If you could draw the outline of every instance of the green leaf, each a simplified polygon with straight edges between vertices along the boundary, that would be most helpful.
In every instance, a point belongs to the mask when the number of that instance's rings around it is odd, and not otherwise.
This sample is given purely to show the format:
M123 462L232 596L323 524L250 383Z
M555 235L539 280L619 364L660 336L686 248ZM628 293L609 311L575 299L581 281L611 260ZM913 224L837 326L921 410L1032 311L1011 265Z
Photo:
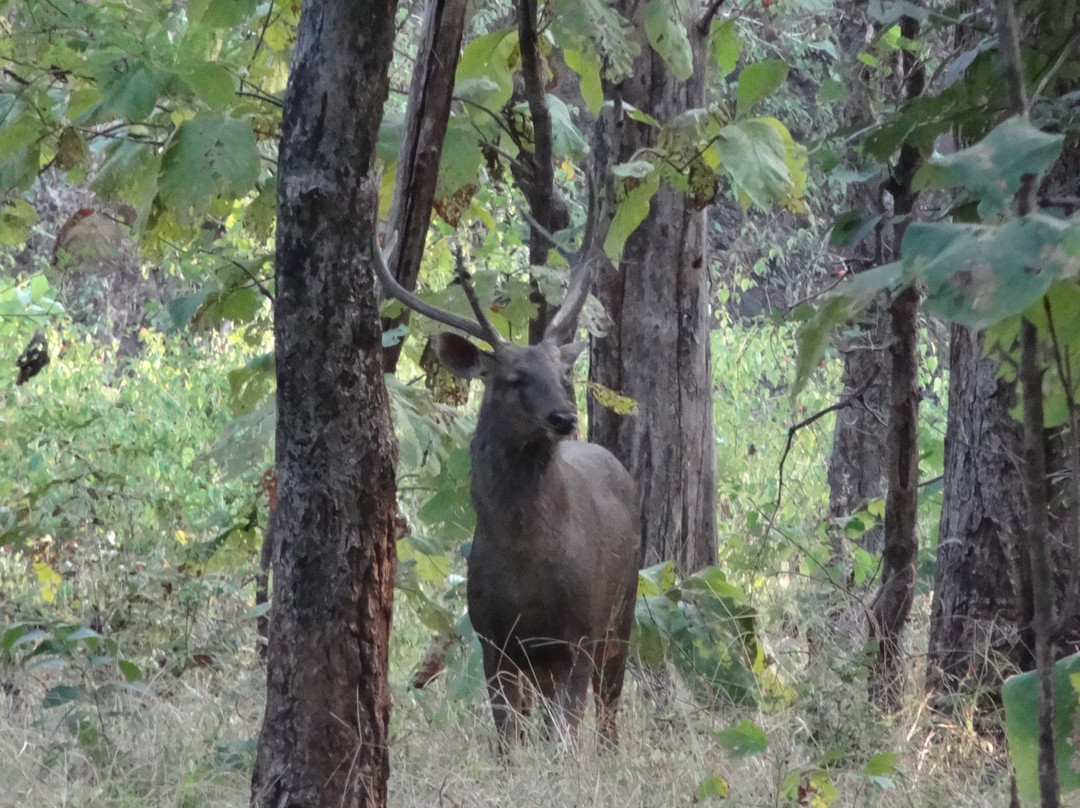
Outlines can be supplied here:
M234 26L251 18L254 14L258 6L258 0L209 0L203 13L198 21L205 25L218 28L225 28Z
M738 85L737 100L737 113L741 115L747 111L754 103L769 95L782 85L788 76L788 64L782 60L766 60L749 65L740 73Z
M727 799L730 795L730 784L726 779L718 775L713 775L706 778L699 783L697 794L697 801L703 802L712 797L723 799Z
M106 152L107 157L91 187L106 199L121 201L135 208L138 216L133 229L140 232L145 225L152 203L158 192L158 177L161 170L162 156L159 150L152 145L125 140L110 146Z
M1039 797L1038 767L1039 748L1038 743L1039 727L1037 703L1037 672L1031 671L1008 678L1001 689L1006 719L1005 724L1009 753L1015 768L1017 788L1022 799L1036 804ZM1053 670L1056 708L1054 719L1055 753L1057 763L1060 789L1063 793L1080 788L1080 772L1073 764L1079 751L1076 747L1077 730L1080 725L1077 709L1080 678L1080 653L1057 661Z
M723 730L713 731L712 733L722 747L726 749L732 757L741 757L749 755L759 754L767 750L769 744L767 735L762 728L744 718L737 726Z
M562 100L553 94L547 94L546 98L552 125L553 153L558 157L570 156L575 157L585 154L588 149L588 141L573 122L570 110Z
M143 680L143 674L141 669L134 661L123 659L119 659L117 664L122 674L127 682L138 682Z
M668 561L640 570L638 580L638 592L639 596L654 595L660 595L668 591L675 585L676 579L675 570L673 562Z
M8 157L29 146L42 136L42 123L31 107L21 101L17 101L13 95L0 93L0 157Z
M111 118L121 118L133 122L144 122L153 112L164 83L162 77L148 65L140 62L130 63L126 60L111 65L98 73L97 80L103 96L75 121L81 123L102 121Z
M581 95L593 117L599 116L603 103L603 95L601 79L601 60L593 54L578 50L567 50L562 54L567 65L578 74L580 79L579 83Z
M811 318L800 327L796 335L798 350L795 378L792 383L791 397L797 397L823 358L832 335L837 326L854 318L882 290L896 286L902 278L902 263L896 262L851 276L828 297Z
M863 773L872 776L879 776L892 774L896 773L898 756L896 753L879 753L871 758L864 767Z
M513 28L504 28L473 40L464 48L459 61L455 77L455 94L486 108L496 110L502 107L511 97L513 90L513 77L510 67L510 60L518 44L517 30ZM491 84L482 85L487 89L481 90L481 85L476 83L465 84L475 79L484 79Z
M243 367L228 372L228 379L230 391L229 398L230 410L234 417L251 413L263 402L274 388L275 380L275 353L266 353L251 360Z
M720 78L725 77L734 71L741 53L743 43L734 20L713 20L710 29L710 37L714 62L720 70Z
M258 178L261 165L253 132L246 121L207 112L183 123L175 132L163 157L158 181L159 197L182 220L193 221L202 216L209 207L212 197L238 198L250 191Z
M64 705L76 700L85 694L84 690L78 687L67 685L57 685L48 690L42 700L41 705L43 709L49 709Z
M747 119L725 126L720 132L716 148L721 160L721 167L729 177L743 206L748 208L751 203L767 210L775 202L789 196L795 187L787 165L787 152L783 138L776 128L764 119Z
M435 194L435 200L444 199L470 183L477 183L483 156L475 130L465 118L453 118L449 123L444 139Z
M235 98L237 83L232 74L222 66L213 63L201 62L179 68L178 72L180 77L196 95L212 110L221 111L228 107Z
M829 241L832 246L849 246L854 245L873 232L882 217L868 210L849 210L839 215L835 218Z
M556 43L564 52L573 50L595 55L602 68L603 77L613 82L619 82L633 72L633 61L640 53L640 47L635 40L636 32L635 27L619 13L617 6L608 0L553 0L547 7L555 7L549 29Z
M611 171L613 175L618 177L643 179L651 174L655 168L654 164L645 160L635 160L612 166Z
M621 185L621 193L617 194L617 207L604 242L604 252L615 265L619 263L626 241L645 219L649 213L651 200L659 188L660 176L657 170L647 177L640 180L628 180Z
M12 198L0 203L0 244L12 246L25 245L30 228L38 221L38 214L32 205L20 198Z
M915 188L963 186L980 199L979 214L985 220L990 219L1005 207L1019 189L1023 177L1029 174L1040 177L1050 168L1060 155L1065 136L1047 134L1034 127L1025 118L1013 117L1001 123L979 142L968 148L947 156L936 156L917 173L913 184Z
M646 5L645 27L650 44L666 63L674 76L681 81L686 81L693 73L693 54L687 31L686 22L688 12L686 0L649 0Z
M903 262L907 276L926 284L928 290L925 305L927 312L979 330L1022 311L1044 295L1055 279L1080 273L1080 259L1071 245L1077 234L1070 223L1041 214L1033 214L1026 217L1011 220L1000 226L914 223L906 230L902 247Z

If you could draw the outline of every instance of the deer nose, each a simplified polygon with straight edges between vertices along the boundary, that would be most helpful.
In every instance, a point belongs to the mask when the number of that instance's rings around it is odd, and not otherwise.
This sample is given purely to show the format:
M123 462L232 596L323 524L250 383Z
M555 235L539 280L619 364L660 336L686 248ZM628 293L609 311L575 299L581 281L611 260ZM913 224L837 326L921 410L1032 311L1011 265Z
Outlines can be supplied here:
M577 427L577 417L572 411L557 411L550 414L547 418L548 424L553 431L562 436L566 436L572 433Z

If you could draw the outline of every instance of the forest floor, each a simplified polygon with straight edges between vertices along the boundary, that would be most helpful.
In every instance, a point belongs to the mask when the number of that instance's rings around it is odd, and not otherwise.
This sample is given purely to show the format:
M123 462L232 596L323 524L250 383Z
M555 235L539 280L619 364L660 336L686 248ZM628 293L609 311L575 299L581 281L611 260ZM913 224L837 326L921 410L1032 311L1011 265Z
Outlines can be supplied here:
M390 806L639 806L646 808L710 803L731 806L1003 806L1009 803L1009 777L1002 750L962 725L932 712L912 684L904 712L886 719L866 705L863 681L832 682L825 665L808 665L800 692L787 705L750 709L729 706L707 711L677 692L660 707L638 675L630 677L620 716L621 744L617 751L599 753L587 718L577 747L569 751L538 741L516 748L507 767L492 752L493 731L485 699L478 687L462 698L451 698L439 679L422 691L409 689L403 659L416 658L417 650L399 647L395 656ZM72 721L79 710L41 707L51 680L46 670L12 680L8 669L0 703L0 802L2 808L117 807L205 808L248 805L250 771L262 708L262 670L253 653L241 650L227 669L195 668L178 677L164 673L150 678L144 695L103 698L92 721ZM750 745L744 754L721 733L746 719L764 731L765 747Z

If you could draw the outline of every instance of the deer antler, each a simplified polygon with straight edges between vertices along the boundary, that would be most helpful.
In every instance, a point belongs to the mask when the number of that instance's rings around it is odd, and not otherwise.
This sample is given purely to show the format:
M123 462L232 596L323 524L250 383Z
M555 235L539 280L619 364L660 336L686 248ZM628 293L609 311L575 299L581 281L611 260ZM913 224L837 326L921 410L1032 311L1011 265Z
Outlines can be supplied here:
M587 217L581 246L576 252L568 255L556 245L556 249L566 257L571 267L571 276L565 297L562 304L545 329L544 338L561 344L571 341L582 309L587 299L592 280L592 267L594 262L596 233L600 207L592 177L590 173L587 177L588 183L588 200ZM539 232L554 244L553 238L544 228L539 228Z
M400 285L389 269L384 251L379 245L377 232L374 232L372 246L375 272L385 292L413 310L433 320L489 343L493 348L503 343L504 340L485 315L472 287L459 254L457 276L479 322L475 322L438 308L429 304ZM390 238L385 253L391 252L398 236L395 232Z

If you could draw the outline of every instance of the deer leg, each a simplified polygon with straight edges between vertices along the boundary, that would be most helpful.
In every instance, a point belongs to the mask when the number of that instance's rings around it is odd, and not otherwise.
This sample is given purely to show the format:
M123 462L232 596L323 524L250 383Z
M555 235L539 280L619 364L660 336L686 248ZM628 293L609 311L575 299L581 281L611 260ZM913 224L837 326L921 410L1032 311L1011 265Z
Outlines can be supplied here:
M553 717L561 746L576 742L578 726L584 713L588 693L591 670L590 659L587 653L578 649L572 656L569 666L558 674L556 680L555 707Z
M603 746L614 749L618 744L618 736L616 715L623 685L628 650L625 643L614 641L609 641L598 644L592 678L598 731Z
M520 719L520 712L522 704L522 684L520 671L500 650L486 643L483 650L483 660L489 697L498 738L498 748L500 756L507 753L509 744L522 739L522 729Z

